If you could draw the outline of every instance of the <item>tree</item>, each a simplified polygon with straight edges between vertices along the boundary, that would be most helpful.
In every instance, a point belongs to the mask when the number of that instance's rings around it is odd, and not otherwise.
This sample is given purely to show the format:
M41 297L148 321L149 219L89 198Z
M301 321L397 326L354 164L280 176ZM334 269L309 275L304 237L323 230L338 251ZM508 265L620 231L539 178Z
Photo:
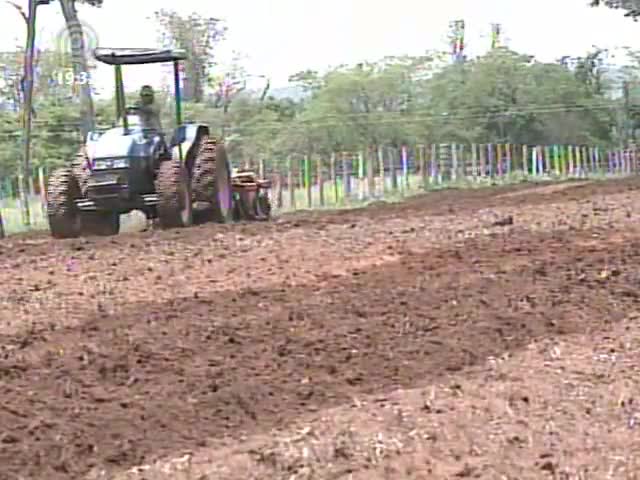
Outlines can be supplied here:
M640 0L591 0L591 7L597 7L601 5L614 9L620 9L625 11L625 16L632 18L635 22L640 16Z
M160 27L161 33L161 41L164 46L182 49L187 52L188 58L185 62L185 99L199 103L203 101L205 88L208 82L210 68L215 64L215 48L224 37L226 30L221 20L213 17L204 17L194 12L187 17L180 16L177 12L163 9L155 12L155 17Z
M83 31L77 12L76 3L81 3L96 7L101 7L104 0L59 0L71 42L71 60L73 72L76 80L87 76L89 70ZM82 131L84 136L95 127L95 113L90 83L86 82L80 82L80 91L81 113L83 121Z

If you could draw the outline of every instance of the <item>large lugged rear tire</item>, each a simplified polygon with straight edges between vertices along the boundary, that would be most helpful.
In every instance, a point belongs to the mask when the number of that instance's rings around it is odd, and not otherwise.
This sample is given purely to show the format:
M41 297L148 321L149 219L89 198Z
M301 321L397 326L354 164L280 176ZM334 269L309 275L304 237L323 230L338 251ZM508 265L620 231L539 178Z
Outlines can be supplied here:
M220 223L227 223L233 221L233 204L231 178L231 169L224 146L209 138L204 136L197 152L194 166L193 183L195 200L201 202L207 202L210 206L204 214L207 218Z
M51 235L55 238L73 238L78 237L81 233L81 213L75 202L77 199L81 198L81 192L80 185L73 171L73 167L57 169L50 177L47 192L47 213Z
M188 172L182 163L176 160L167 160L160 164L156 181L156 191L158 195L158 203L157 207L158 223L160 227L166 229L187 227L193 225L193 204L191 184L191 180Z

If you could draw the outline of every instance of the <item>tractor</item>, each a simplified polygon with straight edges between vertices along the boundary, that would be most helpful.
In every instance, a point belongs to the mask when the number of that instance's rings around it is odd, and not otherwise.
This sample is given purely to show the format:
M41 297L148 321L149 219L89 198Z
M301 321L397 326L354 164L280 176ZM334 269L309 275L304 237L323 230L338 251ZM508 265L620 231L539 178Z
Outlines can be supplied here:
M72 238L84 235L117 235L120 230L120 215L139 210L162 229L188 227L195 223L214 222L226 223L238 220L268 220L272 212L268 194L270 184L249 170L232 171L223 142L214 139L208 126L194 123L183 123L181 106L180 63L187 58L184 51L178 50L96 48L93 54L98 61L115 67L115 97L117 122L112 128L102 132L89 132L81 149L69 166L54 171L48 181L47 198L47 211L51 235L56 238ZM176 127L168 141L164 132L146 126L142 120L139 106L125 106L125 95L122 70L122 65L138 65L173 62Z

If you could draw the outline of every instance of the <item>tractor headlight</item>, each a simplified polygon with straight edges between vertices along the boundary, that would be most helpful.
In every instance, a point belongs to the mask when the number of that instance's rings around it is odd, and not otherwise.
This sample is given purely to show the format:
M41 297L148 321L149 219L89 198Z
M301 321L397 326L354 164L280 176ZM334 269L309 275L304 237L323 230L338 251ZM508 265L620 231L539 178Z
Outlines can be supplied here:
M98 159L94 160L93 165L93 169L97 170L116 169L129 168L129 159L125 158L121 158L119 159Z
M129 160L125 158L121 159L115 159L114 158L113 163L111 168L117 169L124 168L128 168L129 166Z

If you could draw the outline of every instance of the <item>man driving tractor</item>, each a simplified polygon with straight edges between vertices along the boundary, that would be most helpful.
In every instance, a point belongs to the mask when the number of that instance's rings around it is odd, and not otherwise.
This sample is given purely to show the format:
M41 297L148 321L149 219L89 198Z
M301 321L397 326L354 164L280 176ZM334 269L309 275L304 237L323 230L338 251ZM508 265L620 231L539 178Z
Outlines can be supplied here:
M159 111L154 104L154 91L152 87L148 85L144 85L140 91L140 100L138 101L136 106L138 110L141 123L144 129L149 129L161 132L162 130Z

